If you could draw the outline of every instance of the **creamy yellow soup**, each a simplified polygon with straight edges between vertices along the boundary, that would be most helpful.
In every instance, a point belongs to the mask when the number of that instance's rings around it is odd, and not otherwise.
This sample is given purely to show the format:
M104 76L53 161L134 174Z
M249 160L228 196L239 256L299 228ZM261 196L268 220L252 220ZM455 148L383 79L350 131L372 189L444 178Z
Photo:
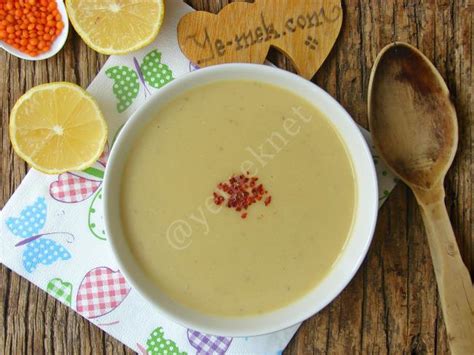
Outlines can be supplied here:
M121 184L121 212L124 231L136 261L153 282L174 301L203 313L230 316L254 315L283 307L303 296L318 284L329 272L344 247L352 225L356 197L353 169L345 147L334 127L310 102L278 87L251 81L222 81L190 90L177 97L160 110L138 137L128 157ZM217 205L214 192L223 198L230 198L217 186L233 176L258 177L257 183L263 185L261 199L240 210L227 206L228 200Z

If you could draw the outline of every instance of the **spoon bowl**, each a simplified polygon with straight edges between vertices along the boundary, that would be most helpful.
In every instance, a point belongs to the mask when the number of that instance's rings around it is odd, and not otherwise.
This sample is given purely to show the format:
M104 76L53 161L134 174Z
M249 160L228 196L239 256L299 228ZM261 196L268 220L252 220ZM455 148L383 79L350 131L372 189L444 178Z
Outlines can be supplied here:
M62 18L64 25L63 29L59 36L54 40L49 50L38 55L34 57L22 52L6 43L0 40L0 48L1 48L13 55L24 60L35 61L43 60L51 57L58 53L61 50L65 43L68 35L69 27L69 21L66 10L65 5L63 1L59 0L57 3L57 8Z
M370 129L374 137L375 144L394 173L410 185L423 189L431 189L445 176L454 158L458 141L458 128L455 110L449 96L449 91L441 76L431 62L417 49L402 43L395 43L384 48L375 63L370 85L372 94L369 98Z
M368 112L370 128L374 143L381 157L392 171L412 189L421 208L438 287L439 297L444 318L451 352L454 355L474 354L474 291L468 270L463 263L444 202L445 193L443 183L446 174L454 159L458 142L458 129L456 113L449 96L449 91L441 76L434 66L419 50L405 43L393 43L383 49L375 61L369 84Z

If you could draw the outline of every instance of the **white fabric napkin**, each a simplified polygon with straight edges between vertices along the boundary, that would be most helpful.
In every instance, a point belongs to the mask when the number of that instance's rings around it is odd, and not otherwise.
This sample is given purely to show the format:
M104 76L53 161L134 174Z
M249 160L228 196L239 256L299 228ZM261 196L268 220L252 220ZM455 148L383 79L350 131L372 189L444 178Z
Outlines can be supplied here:
M120 272L105 235L103 222L101 185L106 158L105 154L93 168L79 173L68 173L57 176L48 176L31 169L0 215L0 261L14 271L49 293L131 348L143 354L265 354L278 354L284 349L300 325L268 335L248 338L232 338L209 336L180 326L158 315L152 305L131 288ZM110 57L88 89L98 102L108 121L110 132L109 142L112 142L117 132L131 114L156 90L175 78L196 69L184 56L178 47L176 29L179 18L192 9L181 1L168 1L165 21L157 40L146 48L130 55ZM381 193L380 204L385 200L396 182L376 158ZM368 133L361 128L366 138L370 140Z

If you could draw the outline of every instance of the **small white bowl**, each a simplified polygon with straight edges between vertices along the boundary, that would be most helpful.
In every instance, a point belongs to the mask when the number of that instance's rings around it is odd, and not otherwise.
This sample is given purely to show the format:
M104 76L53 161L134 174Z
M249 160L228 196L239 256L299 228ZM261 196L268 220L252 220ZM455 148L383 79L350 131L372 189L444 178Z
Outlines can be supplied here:
M11 54L22 59L32 61L44 60L53 56L61 50L65 43L68 35L69 27L69 20L67 14L65 5L62 0L57 0L57 6L58 10L61 15L64 26L62 31L60 35L56 37L49 51L41 53L35 57L30 56L27 54L20 51L6 43L0 40L0 48L2 48Z
M112 150L105 173L104 190L104 207L106 230L122 271L130 283L165 317L186 327L210 334L225 336L254 336L274 332L291 326L303 321L319 311L334 299L350 281L363 261L373 236L377 216L378 196L376 175L371 153L359 129L347 112L330 95L314 84L298 76L282 70L261 65L247 64L226 64L202 69L188 74L168 84L161 89L133 114L121 131ZM313 103L335 126L346 145L354 166L358 199L354 224L347 243L340 256L327 276L306 295L283 308L260 315L241 317L222 317L203 314L176 303L151 282L135 261L123 233L120 221L120 191L121 177L130 148L142 129L162 106L178 95L192 88L221 80L252 80L272 84L289 90Z

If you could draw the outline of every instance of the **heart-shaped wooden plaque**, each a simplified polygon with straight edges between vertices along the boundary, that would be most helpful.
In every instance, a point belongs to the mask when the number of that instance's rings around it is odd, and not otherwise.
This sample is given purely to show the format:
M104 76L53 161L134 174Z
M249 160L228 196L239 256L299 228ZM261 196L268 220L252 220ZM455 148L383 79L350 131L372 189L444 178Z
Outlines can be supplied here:
M311 79L327 57L337 38L342 25L343 13L340 0L255 0L255 3L237 2L231 3L222 9L217 15L201 11L194 12L186 15L181 19L178 25L178 40L181 49L191 62L201 67L217 64L236 62L263 63L267 55L270 46L274 46L286 54L292 61L298 73L307 79Z

